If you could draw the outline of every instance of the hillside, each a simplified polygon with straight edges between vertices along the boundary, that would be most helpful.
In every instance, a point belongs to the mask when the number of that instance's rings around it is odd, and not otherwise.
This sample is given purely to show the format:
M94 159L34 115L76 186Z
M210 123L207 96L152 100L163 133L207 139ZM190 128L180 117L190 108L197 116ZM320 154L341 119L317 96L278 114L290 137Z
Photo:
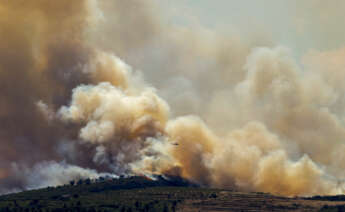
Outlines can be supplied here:
M9 212L15 211L36 212L62 212L69 211L73 212L77 211L84 212L108 212L117 211L122 212L147 211L161 211L165 212L172 211L266 211L344 211L345 207L345 196L327 197L299 198L291 198L279 197L263 193L252 193L218 189L205 188L201 188L181 179L167 179L160 177L153 181L144 177L129 177L131 178L109 179L100 179L95 182L88 180L73 182L68 185L47 188L36 190L27 191L15 194L5 195L0 197L0 211Z

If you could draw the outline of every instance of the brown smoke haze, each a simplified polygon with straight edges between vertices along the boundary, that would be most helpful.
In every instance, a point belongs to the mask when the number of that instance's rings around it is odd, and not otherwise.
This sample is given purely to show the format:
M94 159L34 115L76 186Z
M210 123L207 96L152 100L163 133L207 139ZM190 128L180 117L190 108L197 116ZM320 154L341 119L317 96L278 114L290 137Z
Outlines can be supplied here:
M156 1L128 0L61 0L57 1L39 0L1 0L0 5L0 193L64 184L76 178L95 178L102 176L167 174L180 176L205 186L267 192L286 196L303 195L343 194L345 190L345 115L345 84L345 50L334 41L322 45L333 47L326 50L310 49L297 60L293 50L283 46L268 32L254 32L243 35L238 32L219 32L198 24L192 26L170 23L163 10ZM334 33L339 26L327 25L339 17L341 5L336 7L324 2L304 0L296 10L296 2L292 2L288 7L295 12L293 20L301 36L309 31L315 34L315 42L327 39L327 32ZM325 31L314 27L314 22L326 25ZM334 11L334 20L326 16ZM303 8L312 11L305 15Z

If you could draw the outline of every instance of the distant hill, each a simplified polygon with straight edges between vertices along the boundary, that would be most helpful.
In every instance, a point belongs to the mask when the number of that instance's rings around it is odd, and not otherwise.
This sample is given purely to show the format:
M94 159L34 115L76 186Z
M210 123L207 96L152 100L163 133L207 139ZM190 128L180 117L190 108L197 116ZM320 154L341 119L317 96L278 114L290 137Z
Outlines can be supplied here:
M320 197L308 198L291 198L279 197L263 193L252 193L218 189L202 188L183 179L179 178L157 176L155 180L144 177L136 176L127 178L113 179L101 178L95 181L88 180L83 180L73 181L68 185L47 188L6 195L0 197L0 212L97 212L133 212L137 211L150 212L196 211L344 211L345 207L345 203L344 199L331 197L324 198Z

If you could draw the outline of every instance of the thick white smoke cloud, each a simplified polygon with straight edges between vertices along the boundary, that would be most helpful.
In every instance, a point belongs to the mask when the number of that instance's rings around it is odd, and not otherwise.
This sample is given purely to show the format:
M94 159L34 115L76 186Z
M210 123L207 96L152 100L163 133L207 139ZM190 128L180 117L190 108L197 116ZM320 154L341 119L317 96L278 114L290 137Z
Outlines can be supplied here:
M248 57L244 69L246 73L245 79L234 87L231 96L238 100L228 111L245 125L241 129L230 129L224 134L211 130L199 117L187 116L169 120L169 107L150 87L144 88L141 93L131 94L130 86L124 89L108 83L77 87L73 92L71 104L60 109L59 113L62 120L82 123L79 133L80 141L98 144L93 160L110 165L114 171L126 171L138 173L162 173L177 174L202 184L223 187L236 187L248 190L258 190L287 195L334 194L343 193L343 187L337 183L338 176L330 174L329 170L334 168L330 158L334 159L329 152L323 152L319 147L328 148L333 152L343 145L335 139L324 145L322 139L314 140L319 136L319 131L334 136L339 136L330 125L337 126L338 119L323 106L317 107L320 102L333 98L333 93L327 92L321 96L310 97L312 93L309 82L314 82L314 76L302 72L285 47L270 48L256 48ZM312 128L315 124L319 130L308 132L309 137L305 138L306 128ZM121 71L126 76L130 76L130 69ZM320 90L328 90L327 85L323 83L325 87ZM324 122L329 124L322 129ZM311 147L312 141L317 146ZM343 133L341 127L339 133Z
M12 164L14 171L15 169L14 175L19 178L17 180L25 180L27 185L24 189L31 189L42 188L50 186L55 186L69 184L71 181L81 179L97 179L100 177L112 177L116 178L117 176L112 174L106 173L99 173L95 170L89 169L67 164L63 162L58 163L53 161L49 162L44 162L37 164L33 168L23 167L16 164Z

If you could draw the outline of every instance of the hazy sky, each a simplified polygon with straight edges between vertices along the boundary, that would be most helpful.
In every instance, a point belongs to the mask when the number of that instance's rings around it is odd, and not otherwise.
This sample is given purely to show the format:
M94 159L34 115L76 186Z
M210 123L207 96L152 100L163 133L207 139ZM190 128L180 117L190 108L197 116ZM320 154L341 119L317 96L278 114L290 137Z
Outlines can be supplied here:
M245 0L241 1L233 0L219 0L215 1L203 0L180 0L174 1L165 0L159 1L162 6L170 11L171 19L178 23L182 23L191 25L198 24L208 28L216 28L217 30L232 31L238 32L242 36L253 34L270 38L278 44L288 46L295 54L300 55L311 49L328 50L343 47L345 42L345 31L344 33L345 20L343 16L343 11L345 11L345 5L344 1L334 0L330 1L312 0L299 1L295 0L290 1L284 0L268 0L264 1L254 0Z

